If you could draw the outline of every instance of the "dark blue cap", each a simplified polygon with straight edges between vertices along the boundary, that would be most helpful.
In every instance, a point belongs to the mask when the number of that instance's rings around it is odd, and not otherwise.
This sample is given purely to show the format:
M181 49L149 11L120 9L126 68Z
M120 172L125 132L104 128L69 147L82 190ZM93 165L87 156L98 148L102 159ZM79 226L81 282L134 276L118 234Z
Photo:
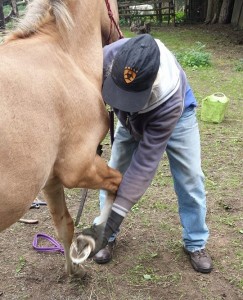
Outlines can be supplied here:
M148 34L144 34L131 39L123 45L116 55L113 64L111 72L104 82L102 94L105 102L117 109L128 112L137 112L144 107L150 96L152 87L157 75L160 63L160 51L158 46L154 39Z

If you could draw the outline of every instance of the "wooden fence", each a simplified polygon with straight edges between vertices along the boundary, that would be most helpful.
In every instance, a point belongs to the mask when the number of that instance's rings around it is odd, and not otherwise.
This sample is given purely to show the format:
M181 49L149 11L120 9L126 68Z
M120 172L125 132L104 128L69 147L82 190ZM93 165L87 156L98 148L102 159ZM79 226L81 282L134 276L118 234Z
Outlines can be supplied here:
M129 26L135 20L143 20L147 19L148 20L158 22L156 23L161 24L166 21L168 25L171 21L171 23L175 24L175 5L174 1L157 0L149 1L141 3L133 1L119 2L118 6L119 10L120 20L124 20Z

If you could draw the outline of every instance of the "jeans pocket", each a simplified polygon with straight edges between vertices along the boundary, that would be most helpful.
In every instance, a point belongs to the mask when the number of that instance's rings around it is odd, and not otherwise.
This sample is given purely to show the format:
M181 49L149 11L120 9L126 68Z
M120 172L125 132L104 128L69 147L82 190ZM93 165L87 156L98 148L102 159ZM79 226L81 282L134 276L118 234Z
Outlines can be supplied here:
M178 122L176 127L179 127L190 128L198 125L198 123L197 121L195 107L191 106L187 108L186 108L183 113Z
M195 107L194 106L190 106L186 108L182 114L182 116L180 117L187 118L195 114Z

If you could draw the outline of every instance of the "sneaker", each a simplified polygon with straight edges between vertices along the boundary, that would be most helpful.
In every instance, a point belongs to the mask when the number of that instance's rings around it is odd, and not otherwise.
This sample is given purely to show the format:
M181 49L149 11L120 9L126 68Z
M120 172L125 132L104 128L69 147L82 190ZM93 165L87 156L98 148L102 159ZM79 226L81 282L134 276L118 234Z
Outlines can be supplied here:
M93 258L94 261L99 264L104 264L110 262L112 260L112 256L115 244L115 241L111 242L109 242L106 247L100 250Z
M189 255L191 264L196 271L203 273L209 273L211 272L213 268L213 264L210 255L205 251L207 250L203 249L193 252L191 252L184 248L184 251Z

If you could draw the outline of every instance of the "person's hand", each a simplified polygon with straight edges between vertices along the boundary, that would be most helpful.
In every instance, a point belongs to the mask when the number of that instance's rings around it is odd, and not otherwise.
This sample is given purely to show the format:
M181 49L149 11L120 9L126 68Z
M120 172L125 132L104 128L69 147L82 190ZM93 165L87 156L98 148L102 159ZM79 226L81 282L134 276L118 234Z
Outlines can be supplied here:
M72 244L70 252L71 252L71 256L73 261L77 263L83 263L88 257L92 257L107 245L109 239L113 233L117 232L124 218L112 210L112 211L108 219L106 224L102 223L98 225L95 224L90 227L83 230Z
M89 258L93 257L93 256L108 244L108 240L105 236L104 234L105 230L104 224L97 225L95 224L90 227L83 230L81 234L83 236L92 238L95 242L94 248L91 253L90 252ZM79 248L83 247L83 245L79 244L78 245ZM82 243L82 240L79 241Z
M95 241L95 245L89 257L93 256L102 249L108 244L108 241L112 234L117 232L124 218L120 215L114 211L112 210L110 215L105 226L104 227L104 223L97 225L95 224L91 227L83 230L82 234L86 236L88 236L92 237Z
M101 225L94 225L89 228L84 229L77 237L73 242L70 247L70 256L71 260L74 265L82 265L88 257L92 257L93 256L101 249L106 246L107 242L107 239L105 239L104 234L104 224L99 224Z

